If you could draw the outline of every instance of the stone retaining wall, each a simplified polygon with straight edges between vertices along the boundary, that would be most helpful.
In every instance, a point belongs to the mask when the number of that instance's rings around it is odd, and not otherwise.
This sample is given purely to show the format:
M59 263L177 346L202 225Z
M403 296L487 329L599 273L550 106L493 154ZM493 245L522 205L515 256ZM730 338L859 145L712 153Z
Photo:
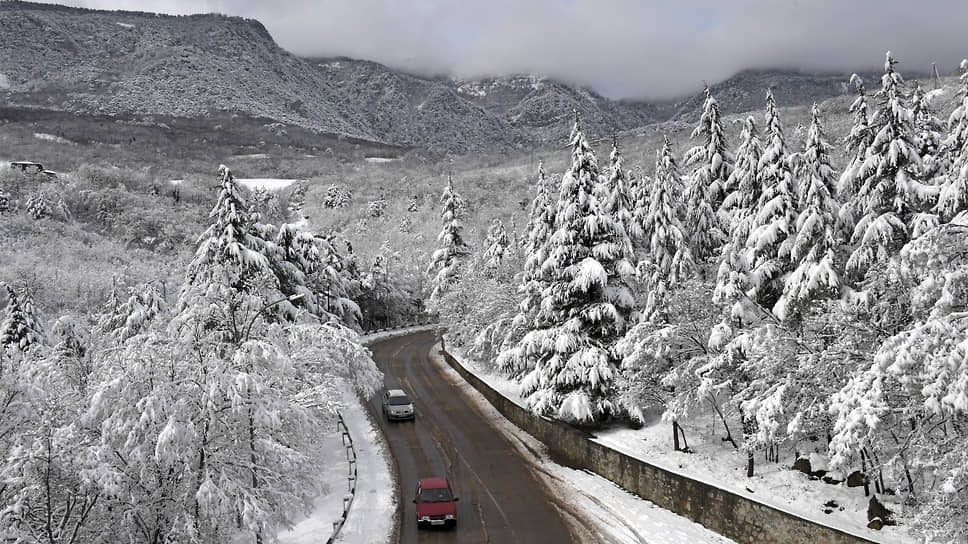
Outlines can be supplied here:
M444 359L505 417L546 445L553 459L563 465L592 471L631 492L662 507L699 523L709 529L739 542L760 543L819 544L843 544L870 543L874 541L813 522L718 487L649 464L591 440L591 435L561 422L535 416L498 392L465 368L452 356L444 350Z

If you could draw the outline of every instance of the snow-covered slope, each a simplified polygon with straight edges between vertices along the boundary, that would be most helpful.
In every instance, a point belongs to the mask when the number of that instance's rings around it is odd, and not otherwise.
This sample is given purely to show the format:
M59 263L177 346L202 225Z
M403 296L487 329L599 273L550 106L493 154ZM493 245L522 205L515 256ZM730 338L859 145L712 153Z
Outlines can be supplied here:
M7 0L0 5L0 99L10 106L39 107L86 113L198 117L225 112L275 120L323 132L392 144L455 151L505 150L565 140L570 129L572 108L582 111L585 129L596 139L672 118L691 118L700 103L693 97L666 103L610 100L591 90L528 74L465 81L412 75L372 62L342 58L303 59L281 49L258 21L220 15L166 16L135 12L90 10ZM724 113L759 108L766 85L774 86L780 105L805 104L844 92L845 76L818 76L786 71L745 72L715 86Z

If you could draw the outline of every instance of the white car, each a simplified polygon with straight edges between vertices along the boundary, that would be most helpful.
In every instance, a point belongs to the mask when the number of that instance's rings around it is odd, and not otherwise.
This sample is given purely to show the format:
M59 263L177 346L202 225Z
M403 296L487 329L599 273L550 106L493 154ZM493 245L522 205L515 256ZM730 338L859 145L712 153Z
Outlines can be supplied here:
M411 400L405 392L401 389L391 389L386 391L383 397L382 408L385 417L389 420L401 420L414 419L415 415L414 408Z

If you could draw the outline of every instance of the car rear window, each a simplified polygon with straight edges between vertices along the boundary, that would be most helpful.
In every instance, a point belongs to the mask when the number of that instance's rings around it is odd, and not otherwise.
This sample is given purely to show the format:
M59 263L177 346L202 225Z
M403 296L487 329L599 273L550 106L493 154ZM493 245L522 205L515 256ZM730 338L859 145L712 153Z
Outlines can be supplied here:
M452 496L449 489L443 488L436 489L422 489L420 493L419 500L421 502L448 502L452 500Z
M390 405L407 405L411 404L410 399L406 396L393 396L389 398L388 403Z

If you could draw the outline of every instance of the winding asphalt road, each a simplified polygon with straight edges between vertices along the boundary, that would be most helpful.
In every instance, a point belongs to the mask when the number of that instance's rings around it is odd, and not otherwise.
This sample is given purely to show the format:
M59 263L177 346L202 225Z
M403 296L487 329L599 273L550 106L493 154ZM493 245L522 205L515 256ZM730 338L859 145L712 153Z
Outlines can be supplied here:
M402 388L412 397L417 415L415 422L388 422L383 418L380 404L382 394L376 394L367 405L375 420L380 422L397 465L401 484L402 521L399 541L403 544L422 542L493 543L533 543L553 544L575 542L574 517L533 473L528 460L522 457L512 443L477 408L460 386L464 381L450 373L443 373L428 357L436 338L433 333L427 332L375 342L369 346L374 359L385 374L385 387ZM460 500L457 504L458 520L456 529L417 529L412 498L418 477L446 475Z

